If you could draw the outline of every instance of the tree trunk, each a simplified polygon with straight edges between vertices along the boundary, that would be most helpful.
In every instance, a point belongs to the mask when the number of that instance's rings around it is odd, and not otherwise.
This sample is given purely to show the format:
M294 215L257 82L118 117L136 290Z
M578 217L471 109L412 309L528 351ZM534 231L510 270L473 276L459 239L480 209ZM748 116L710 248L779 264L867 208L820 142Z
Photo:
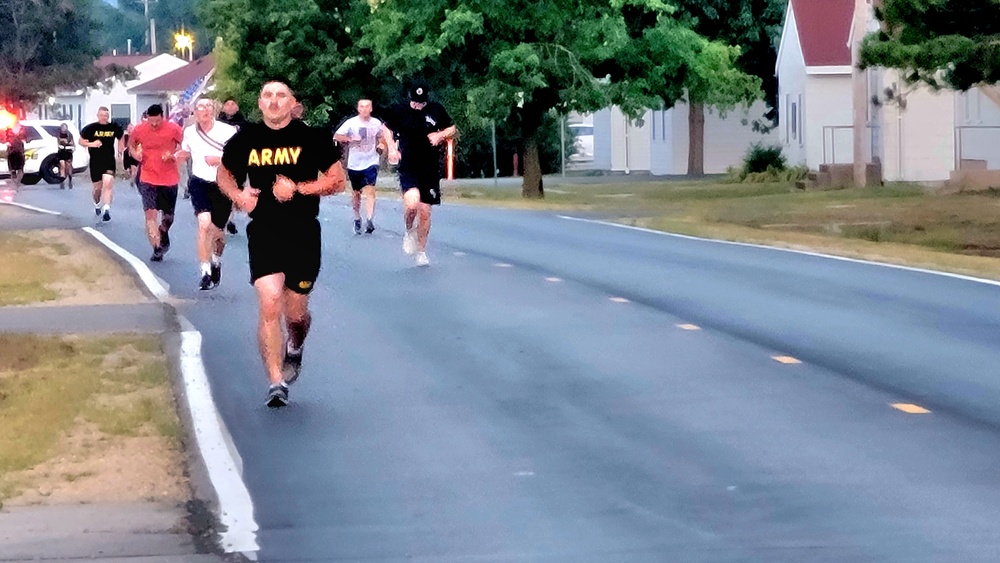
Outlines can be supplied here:
M537 131L526 136L524 150L522 196L527 199L540 199L544 198L544 191L543 187L541 166L537 141Z
M699 102L689 102L689 144L688 167L688 175L692 177L700 177L704 175L704 137L705 109L703 104Z

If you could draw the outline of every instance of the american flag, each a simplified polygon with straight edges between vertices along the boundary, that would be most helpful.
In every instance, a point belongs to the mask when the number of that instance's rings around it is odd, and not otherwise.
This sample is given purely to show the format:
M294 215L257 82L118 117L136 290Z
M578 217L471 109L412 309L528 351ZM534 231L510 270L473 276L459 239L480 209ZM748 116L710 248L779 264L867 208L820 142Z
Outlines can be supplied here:
M194 81L178 98L177 102L172 107L168 119L182 126L186 117L192 113L192 104L204 91L214 73L214 67L210 72Z

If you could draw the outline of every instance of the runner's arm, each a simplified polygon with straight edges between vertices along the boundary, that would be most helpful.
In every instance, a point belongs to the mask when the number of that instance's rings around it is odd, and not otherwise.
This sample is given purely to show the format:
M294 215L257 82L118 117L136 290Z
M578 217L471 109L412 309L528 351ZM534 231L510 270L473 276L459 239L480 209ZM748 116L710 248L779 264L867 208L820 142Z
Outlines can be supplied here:
M309 182L304 182L296 184L296 191L304 195L332 195L344 191L346 188L347 178L342 163L338 160L320 176L317 180Z
M453 138L457 131L456 125L452 125L445 128L440 131L432 133L428 135L432 145L436 145L447 139Z
M235 203L240 210L247 212L253 211L256 206L257 198L260 191L250 187L244 189L240 189L233 174L222 164L219 165L217 176L217 183L222 193L228 198Z

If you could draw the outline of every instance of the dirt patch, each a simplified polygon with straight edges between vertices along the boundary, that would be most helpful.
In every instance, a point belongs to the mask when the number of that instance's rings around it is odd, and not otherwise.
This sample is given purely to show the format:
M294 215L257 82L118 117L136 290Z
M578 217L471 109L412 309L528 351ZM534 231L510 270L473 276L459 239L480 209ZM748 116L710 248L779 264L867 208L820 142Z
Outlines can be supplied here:
M164 438L157 436L139 436L131 437L113 436L100 431L95 424L80 421L70 434L63 436L56 448L61 454L28 470L14 473L10 477L21 484L21 494L4 502L8 506L77 503L109 503L142 501L155 502L183 502L190 496L187 482L182 470L181 453Z
M32 305L59 306L144 303L151 301L136 284L133 276L129 275L121 265L109 256L108 251L82 232L74 230L38 230L20 232L15 235L28 241L33 254L51 262L56 270L52 280L45 284L46 288L54 292L54 297Z
M106 337L45 337L33 335L0 334L0 424L4 429L0 437L0 502L18 505L44 503L93 502L182 501L189 497L181 455L180 425L172 393L166 363L159 339L151 336L117 335Z

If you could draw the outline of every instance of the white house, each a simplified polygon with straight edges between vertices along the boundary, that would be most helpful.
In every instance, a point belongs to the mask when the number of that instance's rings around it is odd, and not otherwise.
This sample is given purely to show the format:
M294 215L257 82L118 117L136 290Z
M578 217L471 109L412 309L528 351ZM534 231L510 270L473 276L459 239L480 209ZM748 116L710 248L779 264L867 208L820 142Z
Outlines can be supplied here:
M42 119L55 119L71 121L81 129L87 124L96 121L97 110L102 106L110 108L112 120L124 126L136 122L144 109L137 94L130 91L135 86L150 81L189 64L186 60L165 53L156 55L110 55L101 57L94 63L103 69L112 64L134 67L138 73L138 78L127 82L114 81L109 88L96 87L70 92L60 92L38 107L34 112Z
M594 155L593 168L618 172L644 172L656 175L687 175L689 139L688 105L680 102L669 110L647 110L640 120L632 121L616 107L607 108L593 114L594 140ZM780 138L776 132L759 133L753 130L752 122L761 118L766 112L766 105L760 100L749 107L740 107L728 112L723 117L715 108L706 108L704 131L704 171L708 174L725 173L728 168L740 165L749 148L756 143L777 144Z
M1000 94L994 88L978 88L965 93L906 85L896 70L870 68L866 74L867 162L879 163L883 178L888 181L942 182L964 169L979 171L1000 168ZM776 65L779 87L779 131L784 152L790 163L804 165L815 171L823 165L852 165L854 149L851 36L855 0L789 0ZM866 13L869 31L878 29L870 7Z

